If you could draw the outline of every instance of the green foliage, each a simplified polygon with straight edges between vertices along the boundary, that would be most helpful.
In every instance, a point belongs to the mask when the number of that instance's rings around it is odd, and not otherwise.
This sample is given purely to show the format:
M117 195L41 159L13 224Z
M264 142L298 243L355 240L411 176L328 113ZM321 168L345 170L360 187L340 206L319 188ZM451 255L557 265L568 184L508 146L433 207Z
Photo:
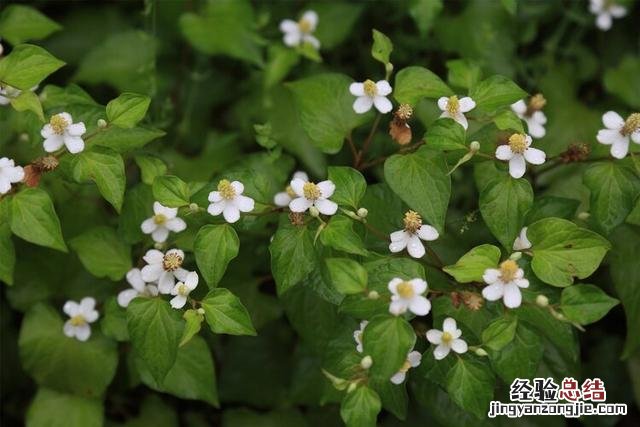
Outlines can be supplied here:
M379 31L373 28L373 43L371 51L371 54L373 58L386 65L386 64L390 63L390 55L393 49L393 45L390 39L386 35Z
M375 378L386 381L398 371L405 361L409 352L413 347L416 339L415 334L409 323L401 317L391 316L387 314L374 317L369 323L365 329L362 339L363 343L364 353L371 356L373 360L373 364L371 368L371 375Z
M444 267L443 270L455 278L458 282L462 283L473 282L482 282L482 277L486 269L496 267L500 259L500 249L492 245L485 244L472 249L464 255L453 265Z
M99 427L103 425L103 408L102 402L98 399L79 396L71 394L62 393L46 388L39 388L37 393L26 414L26 421L27 425L37 427L41 426L62 427Z
M580 284L563 289L561 297L561 309L565 316L572 321L585 325L598 321L607 314L609 310L618 304L618 300L610 297L598 287L593 285Z
M333 287L339 292L343 294L356 294L364 291L367 286L367 272L360 264L353 260L346 258L328 258L326 261Z
M131 128L144 118L151 100L148 96L131 93L124 93L107 104L106 111L107 118L110 123L121 128Z
M35 9L28 6L15 4L5 7L0 16L0 36L15 45L31 40L38 40L43 39L62 28L59 24L52 20Z
M90 180L95 182L100 192L107 201L118 211L121 209L125 192L126 182L123 158L116 152L106 147L96 147L90 150L86 150L70 159L73 179L80 183Z
M205 312L205 317L212 331L219 334L242 335L257 335L252 323L249 314L244 306L236 296L228 290L224 288L217 288L210 291L202 302L202 307Z
M435 74L431 71L425 68L416 66L413 66L402 69L397 73L395 83L395 97L399 102L414 105L423 98L437 98L452 95L451 89Z
M16 235L32 243L66 252L67 248L63 238L60 226L60 222L56 213L52 202L48 194L43 190L36 188L33 188L22 191L12 198L10 206L11 208L10 221L11 231Z
M201 273L210 287L215 287L224 275L230 261L237 256L240 243L237 235L234 229L228 225L208 225L201 228L196 236L194 243L194 250L197 264Z
M376 418L381 409L381 403L380 398L375 391L366 386L361 386L352 392L347 394L343 399L341 404L340 413L343 420L348 427L368 427L376 425Z
M112 228L105 226L100 226L88 230L70 240L69 243L72 248L77 254L85 268L92 274L97 277L107 277L115 281L121 280L131 267L130 254L130 247L123 242Z
M63 66L64 62L59 60L40 47L28 44L22 44L15 47L10 54L0 60L0 82L22 90L27 90L37 85L49 75Z
M158 176L154 179L152 187L154 199L167 207L181 207L189 204L190 193L188 185L178 177L169 175L165 176Z

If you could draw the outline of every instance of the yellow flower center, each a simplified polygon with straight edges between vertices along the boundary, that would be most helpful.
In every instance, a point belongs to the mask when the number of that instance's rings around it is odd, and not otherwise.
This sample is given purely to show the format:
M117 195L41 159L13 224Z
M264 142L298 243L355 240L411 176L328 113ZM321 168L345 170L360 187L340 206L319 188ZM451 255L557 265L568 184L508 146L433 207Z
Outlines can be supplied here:
M620 133L625 136L629 135L635 131L640 129L640 113L633 113L627 118L623 127Z
M161 225L167 222L167 217L163 214L157 214L153 216L153 220L156 225Z
M453 339L453 337L451 334L451 333L444 331L441 339L442 343L446 344L450 343Z
M518 265L515 261L511 260L507 260L500 264L500 278L504 283L508 283L512 281L516 276L516 274L519 269Z
M376 83L369 79L367 79L363 84L365 94L368 96L372 97L376 95L377 93L377 88Z
M312 30L313 26L311 22L309 20L305 19L299 19L298 24L299 30L303 33L309 34Z
M537 94L532 97L531 98L529 102L529 109L533 111L537 111L542 109L546 104L546 100L542 94Z
M61 114L57 114L53 116L52 116L50 120L50 125L54 133L59 134L57 135L62 135L69 124Z
M411 364L409 360L407 359L402 366L399 371L403 373L405 373L411 368Z
M85 318L81 315L75 315L77 316L73 316L70 320L70 324L73 326L81 326L85 324L86 324L86 322Z
M397 293L403 298L407 299L412 298L415 294L413 287L413 286L410 282L404 281L397 285Z
M184 283L180 282L178 285L178 294L182 296L186 296L190 293L189 289Z
M405 121L410 119L413 113L413 108L408 104L402 104L398 107L397 114L396 112L397 117Z
M297 196L290 185L288 187L287 185L285 192L290 196L288 197L295 198Z
M518 154L522 154L526 150L527 146L526 142L526 138L524 134L513 134L509 139L508 143L512 152Z
M176 253L172 252L173 253L166 254L163 259L163 267L165 271L174 271L182 266L183 258Z
M317 185L314 183L310 182L306 182L303 186L303 193L305 198L309 200L316 200L321 196L321 192Z
M422 220L420 215L416 211L410 210L405 213L404 220L405 231L412 233L416 233L416 232L422 225Z
M232 185L231 184L229 180L223 179L218 184L217 189L222 197L227 200L230 200L236 197L236 192Z
M449 97L447 102L446 111L453 115L458 113L460 108L459 100L457 96L453 95L453 96Z

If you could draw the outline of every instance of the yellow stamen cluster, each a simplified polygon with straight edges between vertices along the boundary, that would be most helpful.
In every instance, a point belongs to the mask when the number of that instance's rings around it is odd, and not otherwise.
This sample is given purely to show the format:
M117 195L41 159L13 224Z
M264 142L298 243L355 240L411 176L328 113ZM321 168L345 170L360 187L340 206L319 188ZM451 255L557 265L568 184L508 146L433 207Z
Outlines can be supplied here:
M177 288L178 295L185 296L186 296L190 293L189 289L184 283L180 282L178 285L178 290Z
M399 370L399 372L405 373L411 368L411 364L409 360L405 360L404 364L402 366Z
M174 271L181 267L183 260L181 256L176 253L172 252L165 255L163 259L163 267L165 271Z
M459 100L457 96L453 95L453 96L449 97L447 102L446 111L453 115L458 113L460 108Z
M507 283L511 282L515 278L519 268L518 264L512 260L507 260L500 264L500 278L502 282Z
M59 134L57 135L62 135L69 124L61 114L57 114L53 116L52 116L49 123L54 133Z
M363 84L365 94L368 96L372 97L376 95L377 93L377 88L376 83L369 79L367 79Z
M397 285L397 293L403 298L407 299L412 298L415 294L415 292L411 283L406 281L404 281Z
M300 19L298 22L298 26L299 30L303 33L310 33L312 30L312 24L309 20L305 19Z
M405 121L410 119L413 113L413 108L408 104L401 104L398 108L396 114L396 116L402 120L406 120Z
M321 192L318 186L314 183L310 182L306 182L303 186L303 193L305 198L309 200L316 200L321 196Z
M405 231L412 233L416 233L418 229L422 226L422 220L420 215L416 211L410 210L405 213L404 220Z
M512 152L518 154L522 154L527 149L526 138L524 134L513 134L509 139L508 143L510 147Z
M157 214L153 216L153 220L156 225L161 225L167 222L167 217L163 214Z
M441 338L442 343L448 344L449 343L453 340L453 337L451 333L444 331Z
M75 315L77 316L73 316L70 320L70 324L73 326L80 326L86 324L86 322L85 318L81 315Z
M532 97L531 98L529 102L529 109L532 111L538 111L542 109L546 104L546 100L542 94L537 94Z
M230 200L236 197L236 192L232 185L231 184L229 180L223 179L218 184L217 189L223 199Z
M289 197L294 198L297 196L290 185L288 185L285 190Z
M625 122L625 123L620 133L625 136L629 135L634 132L640 129L640 113L634 113L629 115Z

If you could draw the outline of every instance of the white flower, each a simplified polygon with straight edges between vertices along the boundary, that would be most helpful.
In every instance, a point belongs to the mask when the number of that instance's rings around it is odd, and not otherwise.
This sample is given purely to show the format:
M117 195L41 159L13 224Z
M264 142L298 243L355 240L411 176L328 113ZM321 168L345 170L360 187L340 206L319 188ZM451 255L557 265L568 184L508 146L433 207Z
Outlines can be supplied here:
M349 88L350 93L358 98L353 102L353 108L356 113L361 114L368 112L374 105L380 113L386 114L392 110L392 103L386 98L393 91L388 81L382 80L375 82L368 79L361 83L352 83Z
M531 98L528 107L524 100L520 100L510 106L512 110L520 119L526 121L528 132L533 138L542 138L546 135L545 125L547 121L547 116L540 110L547 102L541 94L537 94Z
M471 97L464 97L460 99L456 95L449 97L442 97L438 99L437 105L443 112L440 116L440 118L450 118L462 125L465 130L468 128L468 123L464 114L475 108L476 104Z
M541 150L530 147L532 140L530 136L526 134L513 134L509 139L509 144L499 145L496 150L496 158L500 160L509 161L509 173L514 178L521 178L524 174L526 170L526 162L536 165L540 165L544 163L546 159L546 154Z
M95 309L96 300L90 297L85 297L78 303L72 301L68 301L63 305L63 312L71 318L65 322L63 329L64 334L69 337L74 337L80 341L87 341L91 334L91 328L89 324L94 322L98 319L99 314Z
M353 332L353 336L356 343L356 349L360 354L363 350L363 345L362 338L364 330L368 324L369 322L366 320L361 320L360 325L359 329L358 329Z
M326 180L316 184L312 182L306 182L299 178L294 178L290 185L296 197L290 202L289 207L292 212L306 212L311 206L315 206L319 212L325 215L332 215L336 213L338 205L329 199L333 194L335 190L335 186L332 181Z
M392 383L397 385L402 384L405 380L407 371L411 368L414 368L420 365L422 356L417 350L409 352L405 361L403 365L398 372L393 375L390 379Z
M483 280L489 285L482 289L482 296L489 301L495 301L503 299L504 305L509 308L518 308L521 304L522 298L520 288L527 288L529 285L529 281L523 277L524 273L515 261L511 260L506 260L500 264L500 268L496 269L492 268L486 269L483 275Z
M46 152L55 152L63 146L66 146L69 152L75 154L83 151L85 146L84 142L81 136L86 132L86 128L83 122L73 123L72 117L69 113L63 112L50 117L50 122L43 127L41 131L41 135L45 140L43 145Z
M153 240L158 243L162 243L166 241L170 231L176 232L180 232L186 229L186 223L181 218L177 217L178 209L176 208L167 208L158 202L154 202L153 208L154 212L153 216L143 221L141 225L141 230L146 234L151 234Z
M158 295L158 288L154 285L147 285L147 284L142 277L141 270L137 268L132 268L126 275L127 282L131 285L131 289L127 289L120 292L117 297L117 302L121 307L126 308L133 299L139 295L152 296Z
M421 240L428 241L435 241L439 236L438 231L433 227L429 225L423 225L421 216L414 211L410 210L405 213L404 222L405 228L394 232L390 234L390 239L389 250L393 253L399 252L406 248L411 257L418 258L424 257L425 252L425 248Z
M461 339L462 331L458 329L455 319L448 317L443 321L443 330L432 329L426 332L426 336L427 340L436 346L433 352L435 360L440 360L446 357L451 350L459 354L467 353L468 347L467 343Z
M141 277L145 282L150 283L158 282L158 286L159 292L163 294L169 294L173 288L176 280L185 281L188 271L181 267L184 260L184 251L177 249L172 249L163 254L161 251L154 249L147 251L143 258L147 264L141 271Z
M284 207L288 206L291 201L297 196L291 187L291 185L288 185L285 191L277 193L274 197L274 203L280 207ZM300 179L305 182L309 182L309 177L305 172L301 171L296 171L293 175L292 179Z
M242 194L244 190L244 185L238 181L229 182L228 180L224 179L218 183L217 190L209 193L208 199L211 203L207 210L211 215L216 216L222 213L225 220L229 223L234 223L238 221L240 217L240 212L251 212L254 208L254 200Z
M16 98L20 95L22 91L9 85L0 86L0 105L9 105L12 98Z
M431 304L429 300L422 295L427 289L427 282L419 278L416 278L408 281L398 278L394 278L388 284L388 289L392 294L389 308L389 312L397 316L404 313L408 310L417 315L424 316L428 314L431 308Z
M620 5L616 4L616 2L612 0L590 0L590 12L596 16L596 25L600 30L606 31L610 29L612 25L612 18L623 18L627 13L627 9Z
M314 48L318 49L320 47L320 43L317 38L312 35L316 28L318 23L318 16L316 12L311 10L305 12L300 20L296 22L290 19L286 19L281 22L279 27L284 34L283 41L285 45L292 47L300 46L301 44L306 42L311 44Z
M189 272L186 276L184 282L179 282L175 285L171 291L171 294L176 296L170 300L170 303L173 308L178 309L182 308L186 304L188 295L197 287L199 278L196 272Z
M528 240L527 235L527 227L523 227L519 235L515 240L513 244L513 250L516 251L520 251L528 249L532 247L532 243Z
M3 156L0 160L0 194L5 194L9 192L11 188L11 184L14 183L21 182L24 178L24 169L20 166L15 166L14 160Z
M603 123L606 128L599 131L597 135L598 142L607 145L611 145L610 153L614 158L621 159L625 157L629 150L629 145L630 139L635 143L640 144L640 113L631 114L626 121L616 112L610 111L604 114L602 118Z

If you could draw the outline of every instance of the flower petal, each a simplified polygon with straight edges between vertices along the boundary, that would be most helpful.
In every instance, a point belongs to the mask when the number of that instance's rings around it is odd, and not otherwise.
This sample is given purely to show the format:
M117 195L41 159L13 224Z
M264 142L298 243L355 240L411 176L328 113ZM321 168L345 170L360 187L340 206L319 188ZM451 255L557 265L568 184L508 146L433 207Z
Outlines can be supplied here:
M68 136L64 136L64 143L70 153L75 154L82 152L84 150L85 146L84 142L81 137Z
M297 197L291 201L289 205L289 209L293 212L299 212L299 213L307 211L313 204L313 202L303 197Z
M396 300L391 302L389 308L389 312L392 314L397 316L406 312L407 308L407 304L405 300L398 299Z
M426 281L422 279L418 278L416 278L409 281L411 284L415 293L419 295L419 294L423 294L427 289L428 286Z
M490 301L496 301L503 297L504 293L504 286L501 282L497 282L490 285L482 289L482 294L484 298Z
M492 268L490 268L485 270L483 275L483 279L487 284L491 284L495 282L499 279L500 275L500 270Z
M544 163L546 159L546 155L544 151L534 148L530 147L525 150L523 154L526 161L532 164L536 165L540 165Z
M350 93L355 96L360 97L364 96L365 94L364 88L364 84L359 82L355 82L351 84L350 83L349 89Z
M120 292L117 297L117 301L118 305L124 308L128 307L129 303L137 296L139 295L138 291L134 289L127 289Z
M297 196L302 197L304 196L304 184L309 181L298 178L294 178L290 183L290 185L292 189Z
M164 254L160 251L156 249L151 249L147 251L143 257L143 260L148 264L162 264L164 256ZM147 282L149 281L148 279Z
M441 360L445 358L449 353L450 351L450 347L442 344L440 344L434 349L433 353L436 360Z
M75 337L80 341L84 342L88 340L90 338L91 334L91 327L87 324L86 323L75 327Z
M236 195L239 195L243 193L244 191L244 186L241 182L237 181L232 181L230 184L234 191L235 191Z
M320 199L316 200L314 204L320 213L326 215L333 215L337 212L338 206L335 202L327 199Z
M465 113L475 108L476 104L471 97L464 97L459 100L459 106L461 113Z
M429 312L431 308L431 304L429 300L423 296L415 296L409 303L409 310L416 315L421 316L426 316Z
M66 131L70 136L79 137L86 133L86 128L84 123L82 122L77 122L79 123L69 125L66 129Z
M437 102L438 108L443 111L447 111L446 110L448 103L448 98L446 97L440 97Z
M213 203L222 201L223 198L222 197L219 191L213 191L209 193L208 197L208 201Z
M284 207L288 206L291 200L291 198L287 192L278 192L274 197L274 203L275 205L280 207Z
M515 240L513 246L513 250L515 251L519 251L528 249L532 247L532 243L528 240L526 232L527 232L527 227L523 227L519 235Z
M373 101L376 108L380 113L385 114L390 112L393 108L393 106L391 102L386 97L382 96L375 96Z
M624 140L625 138L620 132L619 130L603 129L598 131L596 138L600 143L607 145L611 145L620 140Z
M295 31L299 30L298 29L298 24L294 21L290 19L286 19L282 21L281 21L279 25L280 30L283 32L287 33Z
M225 220L229 223L233 223L237 222L240 218L240 211L236 205L232 204L227 204L224 209L223 212L223 216Z
M628 154L629 148L629 141L628 137L623 140L619 140L613 143L610 150L611 154L614 158L620 159L624 158Z
M509 145L505 144L498 146L495 154L497 159L506 161L511 159L514 155Z
M624 119L617 113L613 111L607 111L602 117L602 121L605 126L609 129L617 130L619 131L624 125Z
M356 113L361 114L365 113L369 111L373 105L373 100L371 97L367 96L361 96L357 98L353 104L353 108Z
M416 367L420 365L422 357L421 353L417 351L411 351L408 355L406 360L410 363L411 367Z
M526 169L526 165L525 160L523 156L519 154L515 154L509 161L509 172L512 177L517 179L522 177L525 173Z
M437 345L441 343L442 341L442 336L443 332L439 330L435 329L432 329L427 331L426 336L427 340L431 343Z
M63 312L69 316L69 317L73 317L79 314L80 312L80 308L79 304L73 301L68 301L64 304L63 308Z
M387 286L389 291L393 294L397 294L397 286L404 281L400 278L398 278L396 277L389 281L388 285Z
M521 117L525 114L527 110L527 106L524 100L520 100L516 102L512 104L511 103L511 108L515 113Z
M457 330L457 325L456 320L450 317L447 317L443 322L443 331L451 333Z
M212 203L208 206L207 211L210 215L215 216L220 215L224 210L227 204L225 200L220 201Z
M300 45L302 37L302 33L298 30L300 29L295 29L294 31L288 32L284 35L283 40L284 44L291 47L298 46Z
M170 300L170 304L172 308L177 309L181 309L186 304L187 300L186 296L180 295L176 296Z
M405 380L406 376L406 373L404 372L397 372L397 373L393 375L390 379L390 381L394 384L398 385L402 384Z
M413 235L408 239L407 246L407 250L409 254L414 258L422 258L425 254L425 247L420 239L417 235Z
M137 268L133 268L128 271L126 275L126 281L130 284L132 288L138 292L144 291L146 284L142 277L141 270Z
M333 182L329 180L324 180L326 181L319 182L317 185L321 193L321 197L327 199L325 198L330 198L334 193L336 188L334 183Z
M457 353L462 354L462 353L466 353L468 349L468 345L467 344L464 340L458 339L454 339L451 343L451 349Z
M249 197L242 195L237 195L234 201L235 205L240 211L241 212L251 212L254 208L255 204L253 199Z
M386 80L378 80L380 81L376 82L377 94L384 97L392 93L392 88L388 81Z
M160 243L164 243L167 239L169 234L169 230L166 227L162 226L163 227L159 227L151 233L152 238L155 242Z
M158 282L158 288L160 293L165 294L169 294L174 287L176 283L174 274L171 272L163 271L160 276Z
M308 22L310 24L311 30L312 31L314 31L317 25L318 21L318 15L315 11L311 10L307 11L303 14L301 19Z
M60 135L54 134L45 139L43 146L45 151L50 153L59 150L64 144L64 138Z
M458 113L452 118L457 122L466 130L468 127L468 122L464 114L460 113Z
M427 241L433 241L437 239L438 239L439 235L438 231L433 227L425 224L420 227L417 231L417 235L418 235L420 239Z
M521 304L522 298L520 288L514 283L509 283L504 286L504 295L503 300L506 307L511 308L518 308Z

